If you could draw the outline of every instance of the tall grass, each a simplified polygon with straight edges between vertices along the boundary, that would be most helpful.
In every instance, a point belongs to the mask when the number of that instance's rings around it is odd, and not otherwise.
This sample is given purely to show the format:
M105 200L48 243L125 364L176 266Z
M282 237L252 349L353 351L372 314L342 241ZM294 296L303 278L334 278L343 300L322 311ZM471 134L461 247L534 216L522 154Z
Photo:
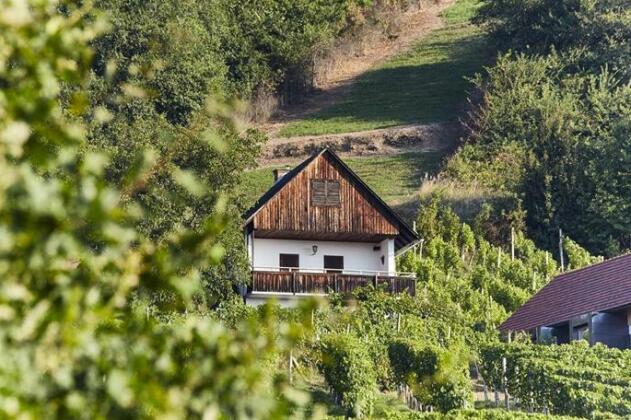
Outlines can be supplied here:
M465 185L456 182L439 176L433 178L429 178L423 181L418 191L418 196L420 201L424 201L429 200L432 195L439 192L455 212L464 220L470 220L478 214L483 204L492 201L502 198L503 194L489 189L475 182Z

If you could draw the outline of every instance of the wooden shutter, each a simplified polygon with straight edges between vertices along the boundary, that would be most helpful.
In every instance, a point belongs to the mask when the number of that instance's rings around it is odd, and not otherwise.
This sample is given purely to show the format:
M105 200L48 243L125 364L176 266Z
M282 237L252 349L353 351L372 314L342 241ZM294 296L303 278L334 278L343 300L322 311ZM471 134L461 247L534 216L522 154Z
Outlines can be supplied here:
M315 180L311 180L311 201L313 206L339 206L341 202L340 197L340 185L339 181L331 180L313 179Z
M326 184L326 205L333 206L340 206L340 183L337 181L333 181L329 180Z
M317 206L326 206L326 180L311 180L311 191L312 205Z

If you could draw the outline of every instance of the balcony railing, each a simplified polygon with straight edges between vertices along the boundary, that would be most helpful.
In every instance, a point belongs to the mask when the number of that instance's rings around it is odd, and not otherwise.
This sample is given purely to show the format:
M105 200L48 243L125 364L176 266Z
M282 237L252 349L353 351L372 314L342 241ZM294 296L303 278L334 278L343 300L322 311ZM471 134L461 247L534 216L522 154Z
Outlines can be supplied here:
M371 285L375 287L379 287L391 293L407 293L415 296L416 280L414 273L394 273L360 270L344 270L337 272L313 269L304 269L273 267L254 267L252 271L252 282L251 291L255 293L286 294L300 294L323 295L330 293L345 293L350 292L357 288Z

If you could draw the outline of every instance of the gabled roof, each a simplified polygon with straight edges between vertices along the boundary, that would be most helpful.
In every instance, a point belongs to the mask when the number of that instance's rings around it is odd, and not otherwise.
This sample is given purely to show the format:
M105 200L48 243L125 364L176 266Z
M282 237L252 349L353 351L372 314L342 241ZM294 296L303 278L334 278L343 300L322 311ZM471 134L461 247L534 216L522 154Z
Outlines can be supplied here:
M631 254L626 254L603 262L562 274L556 277L536 294L501 325L499 330L506 331L522 331L541 326L548 326L564 322L584 314L615 309L631 304Z
M417 233L355 173L335 152L328 148L324 148L307 159L295 167L275 182L273 186L257 200L253 207L244 213L244 217L246 226L251 223L254 217L264 206L276 194L312 162L319 157L325 155L330 158L340 166L347 176L353 180L363 192L369 196L374 204L385 217L399 229L399 234L395 240L395 246L397 250L401 250L419 239Z
M250 223L258 211L262 209L264 205L309 164L328 149L324 149L320 152L313 155L292 169L275 182L272 187L265 192L256 202L253 206L244 213L245 224Z

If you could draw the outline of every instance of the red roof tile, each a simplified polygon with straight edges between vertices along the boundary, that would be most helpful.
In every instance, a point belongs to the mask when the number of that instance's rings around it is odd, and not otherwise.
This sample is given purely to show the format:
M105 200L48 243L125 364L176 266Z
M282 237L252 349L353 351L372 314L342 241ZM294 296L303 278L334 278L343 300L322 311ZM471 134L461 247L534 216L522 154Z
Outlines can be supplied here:
M564 273L556 277L531 298L500 326L500 330L506 331L510 330L514 331L527 330L540 326L547 326L563 322L586 313L601 311L617 308L631 304L631 253L580 269Z

